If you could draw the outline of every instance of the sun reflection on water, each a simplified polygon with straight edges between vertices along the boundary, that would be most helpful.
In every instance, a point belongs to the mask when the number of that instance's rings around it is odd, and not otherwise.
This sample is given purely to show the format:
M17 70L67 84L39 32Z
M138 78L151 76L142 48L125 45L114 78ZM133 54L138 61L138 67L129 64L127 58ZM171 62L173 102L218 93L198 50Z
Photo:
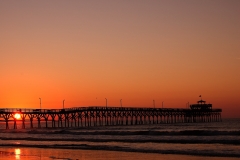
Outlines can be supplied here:
M15 148L15 156L16 160L20 160L20 157L21 151L18 147L16 150Z

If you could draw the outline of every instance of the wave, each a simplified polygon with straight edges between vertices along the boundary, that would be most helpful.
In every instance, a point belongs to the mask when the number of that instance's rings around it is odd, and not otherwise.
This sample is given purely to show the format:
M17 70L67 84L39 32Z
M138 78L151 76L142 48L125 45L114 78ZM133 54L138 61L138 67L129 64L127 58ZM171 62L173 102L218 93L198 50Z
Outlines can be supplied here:
M80 132L62 131L57 131L53 133L56 134L62 134L66 133L66 134L85 135L153 135L160 136L158 135L171 136L214 136L231 135L235 135L240 136L240 131L217 131L199 130L185 130L183 131L103 131L85 132Z
M48 129L33 129L1 130L0 133L0 140L5 141L17 140L28 141L42 141L46 142L49 141L54 142L59 141L64 142L68 141L71 142L113 142L136 143L158 143L187 144L223 144L235 145L240 146L240 130L230 131L213 130L199 129L189 130L189 129L173 131L161 130L156 130L152 129L148 130L141 130L135 129L121 130L118 128L114 128L112 131L111 128L100 129L96 128L84 129L72 129L64 128L58 129L50 128Z
M14 141L12 140L18 141L22 140L23 141L33 141L52 142L114 142L133 143L164 143L183 144L225 144L236 145L240 145L240 138L236 139L237 138L233 137L230 139L209 139L203 138L205 139L194 138L190 138L184 137L183 139L179 138L169 137L165 138L157 138L159 139L149 137L149 138L138 137L132 138L118 137L108 138L102 137L98 138L94 137L85 138L77 137L73 138L65 137L57 138L49 137L51 138L43 137L36 137L38 138L30 137L22 137L24 138L18 137L0 137L0 140L5 141Z
M161 136L222 136L226 135L231 136L240 136L240 130L229 131L209 130L190 130L170 131L161 131L155 130L157 131L151 130L133 130L135 131L129 130L96 130L98 129L92 130L70 129L42 129L40 130L36 129L32 129L30 130L1 130L1 133L19 133L38 134L60 134L79 135L116 135L120 136L135 135L142 135Z

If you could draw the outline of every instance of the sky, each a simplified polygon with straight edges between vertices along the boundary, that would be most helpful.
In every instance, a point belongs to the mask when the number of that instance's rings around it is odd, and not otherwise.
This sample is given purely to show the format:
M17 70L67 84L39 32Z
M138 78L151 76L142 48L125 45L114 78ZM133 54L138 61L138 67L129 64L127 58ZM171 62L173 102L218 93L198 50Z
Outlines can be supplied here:
M123 107L153 107L153 99L156 107L173 108L186 108L188 103L192 104L200 100L199 94L208 103L212 103L214 108L223 108L222 118L240 118L240 0L234 0L180 0L115 0L97 0L85 1L73 0L69 1L61 0L22 1L0 0L0 108L39 108L41 97L41 108L62 108L64 99L64 107L99 106L105 106L107 101L107 105L119 107L121 98Z

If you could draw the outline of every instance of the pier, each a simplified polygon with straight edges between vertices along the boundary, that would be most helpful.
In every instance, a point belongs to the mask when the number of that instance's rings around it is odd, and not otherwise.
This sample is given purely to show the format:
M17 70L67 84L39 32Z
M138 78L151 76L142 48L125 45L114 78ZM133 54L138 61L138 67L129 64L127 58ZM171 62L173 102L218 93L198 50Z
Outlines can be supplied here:
M44 128L54 127L52 128L61 127L89 127L94 126L125 125L140 125L151 124L174 123L183 123L214 122L218 122L222 121L221 116L222 109L212 109L212 104L205 104L205 101L200 100L197 104L193 104L188 108L146 108L140 107L104 107L100 106L80 107L60 109L33 109L11 108L0 108L0 121L6 123L6 129L11 129L9 128L18 129L17 124L21 123L21 128L39 128L46 127ZM10 121L13 126L10 127Z

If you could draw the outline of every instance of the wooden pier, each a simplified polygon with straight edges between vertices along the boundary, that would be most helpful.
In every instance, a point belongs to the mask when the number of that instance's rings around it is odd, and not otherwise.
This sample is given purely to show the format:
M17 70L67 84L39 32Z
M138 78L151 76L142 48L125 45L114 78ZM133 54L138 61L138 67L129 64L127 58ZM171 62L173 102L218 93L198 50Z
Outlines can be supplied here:
M181 108L147 108L125 107L104 107L98 106L86 107L82 107L59 109L31 109L9 108L0 108L0 121L5 122L6 126L6 129L12 128L17 130L17 124L21 123L21 128L26 129L24 128L59 127L86 127L97 126L120 125L139 125L150 124L173 123L186 123L209 122L220 122L222 109L212 109L212 104L205 104L205 101L200 100L197 104L190 105L190 107L185 109ZM14 127L10 127L10 121L13 126Z

